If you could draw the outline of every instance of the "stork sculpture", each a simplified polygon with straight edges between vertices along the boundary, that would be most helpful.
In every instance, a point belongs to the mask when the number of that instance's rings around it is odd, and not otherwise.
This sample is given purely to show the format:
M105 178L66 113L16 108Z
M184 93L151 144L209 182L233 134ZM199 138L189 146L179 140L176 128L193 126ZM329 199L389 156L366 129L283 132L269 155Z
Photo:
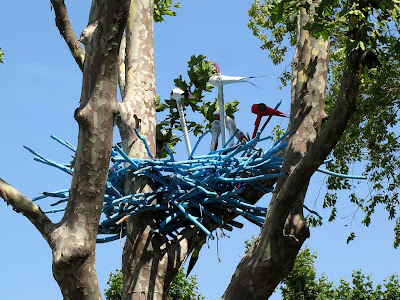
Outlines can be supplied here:
M245 79L256 78L255 76L247 77L238 77L222 75L217 65L214 63L215 70L217 74L210 77L209 81L211 85L218 87L218 101L220 118L221 138L223 147L226 143L225 124L224 98L223 86L229 84L247 82L249 82Z

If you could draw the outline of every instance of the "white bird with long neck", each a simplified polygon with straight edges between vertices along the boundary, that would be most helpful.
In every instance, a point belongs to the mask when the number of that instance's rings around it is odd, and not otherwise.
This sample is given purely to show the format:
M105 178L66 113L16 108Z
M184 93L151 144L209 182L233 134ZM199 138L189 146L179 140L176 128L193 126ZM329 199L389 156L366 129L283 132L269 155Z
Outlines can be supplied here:
M218 87L218 99L220 119L221 136L222 142L222 146L226 145L225 122L224 99L223 88L224 85L236 83L249 82L245 80L248 79L253 78L255 77L238 77L222 75L217 65L215 63L214 66L217 74L212 76L208 79L210 84Z
M180 118L180 122L183 134L188 155L189 157L192 151L188 133L185 118L183 113L183 109L181 99L186 96L187 97L191 99L193 96L188 89L184 91L178 88L172 90L170 94L172 99L176 100L178 111Z

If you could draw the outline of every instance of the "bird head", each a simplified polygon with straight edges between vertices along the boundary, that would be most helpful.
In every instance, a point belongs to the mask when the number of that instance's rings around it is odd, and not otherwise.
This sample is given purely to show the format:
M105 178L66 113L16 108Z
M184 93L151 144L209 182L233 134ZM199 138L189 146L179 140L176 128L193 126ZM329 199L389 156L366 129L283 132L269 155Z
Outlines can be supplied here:
M176 100L180 99L179 100L184 97L191 99L193 98L193 95L191 93L189 88L187 88L184 92L182 89L176 88L171 91L170 95L172 99Z
M217 64L215 63L211 64L213 65L215 73L220 75L221 73L219 68Z

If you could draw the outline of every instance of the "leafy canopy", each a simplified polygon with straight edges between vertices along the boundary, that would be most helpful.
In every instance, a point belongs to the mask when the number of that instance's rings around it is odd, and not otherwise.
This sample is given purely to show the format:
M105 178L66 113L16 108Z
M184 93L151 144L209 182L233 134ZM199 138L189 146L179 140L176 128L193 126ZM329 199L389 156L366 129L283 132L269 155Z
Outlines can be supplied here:
M202 300L205 298L198 291L198 286L196 276L190 276L186 278L183 268L179 269L179 270L177 275L172 282L169 290L167 296L166 300ZM110 277L107 283L109 287L105 289L105 296L107 300L122 300L122 296L123 276L121 270L116 270L116 273L110 273Z
M315 264L315 260L317 257L315 253L311 253L309 248L301 250L295 262L294 268L289 275L285 278L281 287L282 297L283 300L340 300L344 299L349 300L357 300L361 299L366 300L400 299L400 284L398 276L395 274L388 277L382 283L378 283L375 288L371 275L365 275L359 270L352 273L351 284L342 278L337 286L323 275L317 279Z
M249 27L257 38L263 43L261 48L269 51L269 56L275 64L282 63L289 50L296 44L297 18L300 8L311 13L310 22L303 27L316 37L330 40L330 69L325 111L330 114L337 98L342 80L346 56L357 48L364 52L363 58L364 70L357 103L357 110L351 119L345 132L332 154L334 161L328 165L328 169L336 172L349 173L355 165L359 168L363 168L363 172L368 178L369 191L363 194L354 190L356 182L329 177L327 181L327 191L322 207L331 209L330 222L337 217L337 192L343 190L348 192L350 201L356 205L356 211L363 212L363 224L367 226L371 223L371 217L379 203L387 211L389 219L396 219L394 246L400 245L400 218L398 214L400 177L399 138L397 129L399 125L400 71L400 0L369 1L361 0L357 1L331 0L322 1L312 12L311 1L267 0L255 0L249 12L250 18ZM280 78L284 86L291 78L289 71L285 71ZM321 220L310 217L311 225L322 225ZM355 238L353 231L349 236L348 241ZM355 23L355 15L360 21Z

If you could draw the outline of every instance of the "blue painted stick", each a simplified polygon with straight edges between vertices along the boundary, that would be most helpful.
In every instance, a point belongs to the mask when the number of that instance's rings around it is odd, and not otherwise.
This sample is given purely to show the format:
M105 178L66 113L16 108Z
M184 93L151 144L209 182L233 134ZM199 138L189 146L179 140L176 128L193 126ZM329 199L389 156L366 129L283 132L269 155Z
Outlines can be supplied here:
M198 221L190 214L183 208L183 206L176 201L172 201L172 202L186 217L187 218L202 231L206 234L209 238L214 239L213 235Z
M350 175L337 173L327 170L319 168L318 167L317 171L333 176L341 178L352 179L362 179L364 180L368 178L365 176Z
M198 146L200 142L203 138L205 136L209 133L210 133L210 130L207 131L203 134L202 134L196 143L188 158L189 160L193 157L194 153Z
M51 138L55 140L66 147L74 152L76 152L77 149L69 143L60 139L57 137L53 135L51 135Z
M136 128L134 128L136 134L139 138L140 139L142 140L145 146L147 153L150 158L153 158L153 155L152 155L145 139L145 138L142 137L139 133L138 129Z

